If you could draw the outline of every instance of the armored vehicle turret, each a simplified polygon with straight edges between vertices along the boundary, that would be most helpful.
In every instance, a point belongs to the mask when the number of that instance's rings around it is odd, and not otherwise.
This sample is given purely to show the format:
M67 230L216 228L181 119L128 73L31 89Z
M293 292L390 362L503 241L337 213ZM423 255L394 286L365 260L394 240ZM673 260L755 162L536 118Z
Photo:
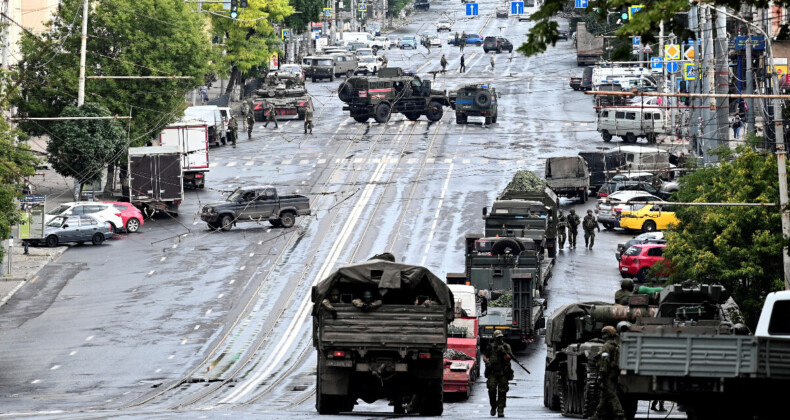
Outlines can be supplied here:
M305 109L312 104L311 100L304 85L303 81L298 78L288 74L278 75L275 73L265 78L260 88L256 90L256 94L252 101L252 107L256 121L265 121L268 112L266 107L270 102L274 104L276 115L278 119L304 119Z

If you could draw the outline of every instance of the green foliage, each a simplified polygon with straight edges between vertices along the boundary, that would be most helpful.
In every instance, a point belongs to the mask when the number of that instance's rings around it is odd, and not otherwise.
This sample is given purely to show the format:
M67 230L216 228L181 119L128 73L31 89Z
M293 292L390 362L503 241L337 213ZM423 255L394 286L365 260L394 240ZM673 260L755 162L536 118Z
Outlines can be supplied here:
M391 15L397 16L403 8L412 3L414 0L388 0L388 9Z
M125 144L126 133L118 120L110 119L101 120L63 120L53 123L50 128L51 138L46 150L50 155L49 160L55 170L63 176L77 178L83 184L100 181L106 162L116 161L125 151ZM87 103L81 107L67 106L61 113L60 117L94 117L107 116L109 111L101 105Z
M783 288L781 215L778 207L742 207L682 206L676 209L680 224L665 234L668 240L664 255L669 261L673 271L671 281L681 282L687 279L722 284L730 291L743 312L745 320L750 327L755 326L766 294ZM742 145L736 151L737 157L731 162L722 162L720 166L700 169L682 179L680 189L675 195L678 202L778 203L777 161L774 156L758 153Z
M512 307L512 294L502 294L497 299L489 301L489 307L503 307L507 308Z
M227 75L233 69L237 70L244 75L254 75L262 68L268 68L269 59L282 43L281 38L281 33L276 33L271 22L282 22L287 17L293 14L294 8L288 4L288 0L249 0L248 7L241 10L238 19L229 19L227 12L222 10L222 4L204 4L204 9L216 11L211 15L211 32L223 41L219 47L225 54L218 54L217 70L220 75Z
M291 28L296 33L300 33L307 30L307 25L311 22L321 22L323 9L325 2L320 0L290 0L290 4L296 11L300 11L302 13L295 13L285 18L284 22L285 26Z
M88 27L86 76L189 76L191 79L87 79L85 101L101 104L109 110L110 115L132 115L130 130L134 146L143 144L163 127L179 118L185 103L185 92L202 84L213 57L204 14L195 13L193 6L180 1L164 0L106 0L99 2L93 2ZM47 31L37 38L25 33L20 43L22 57L19 66L21 96L15 102L21 115L33 117L50 117L60 115L64 108L77 102L82 0L62 0ZM47 125L39 123L26 123L21 127L27 132L38 135L47 133Z
M546 181L542 179L529 170L518 170L511 181L509 182L504 191L506 192L511 191L542 191L547 187Z

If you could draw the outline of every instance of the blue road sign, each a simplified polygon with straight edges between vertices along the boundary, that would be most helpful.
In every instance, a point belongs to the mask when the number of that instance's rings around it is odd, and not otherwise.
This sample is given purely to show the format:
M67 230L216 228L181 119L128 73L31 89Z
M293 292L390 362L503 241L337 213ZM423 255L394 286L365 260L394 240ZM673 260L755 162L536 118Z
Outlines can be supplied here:
M662 57L651 57L651 69L662 69L663 67L663 61Z
M632 37L632 44L635 46L637 46L641 44L641 37L639 36L636 36Z
M670 73L675 73L679 71L680 69L680 64L677 62L673 61L669 61L666 65L667 71Z
M366 4L359 4L359 11L364 12L366 11Z
M466 15L469 16L477 16L478 14L478 4L476 3L467 3L466 6Z
M520 15L524 13L524 2L522 1L515 1L511 2L511 14L514 15Z
M584 8L588 7L588 0L575 0L575 8Z

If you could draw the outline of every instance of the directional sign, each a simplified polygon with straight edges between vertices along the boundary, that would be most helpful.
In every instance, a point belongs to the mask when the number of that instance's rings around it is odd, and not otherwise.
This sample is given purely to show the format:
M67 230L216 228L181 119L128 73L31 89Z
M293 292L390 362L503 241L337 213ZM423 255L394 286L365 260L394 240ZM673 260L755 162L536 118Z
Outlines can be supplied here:
M681 50L679 45L675 44L669 44L665 46L665 58L664 56L665 61L676 60L680 59Z
M641 37L639 36L636 36L632 37L632 45L636 46L640 45L641 41Z
M514 1L512 2L511 3L511 15L520 15L524 13L524 2L522 1Z
M691 45L684 45L684 52L683 57L684 55L684 60L693 61L695 57L695 49L693 44Z
M632 18L633 14L639 11L645 7L644 5L632 5L634 6L629 6L628 12L628 16L629 20Z
M331 8L324 8L323 11L323 16L327 18L331 18L333 9Z
M359 11L361 12L365 12L367 10L366 7L368 5L364 4L359 4Z
M575 0L575 8L587 8L588 6L588 0Z
M478 14L478 4L476 3L467 3L466 6L466 15L469 16L477 16Z
M671 73L675 73L679 71L680 69L680 64L676 62L670 61L666 62L666 66L667 72Z
M651 69L662 69L663 67L663 62L662 57L651 57Z
M691 80L696 80L697 78L697 72L696 65L692 63L685 63L684 65L683 78L688 81Z
M751 38L751 45L753 46L753 50L765 50L765 38L762 36L753 35ZM747 44L749 44L748 36L739 36L735 38L734 45L735 49L741 50L745 49Z

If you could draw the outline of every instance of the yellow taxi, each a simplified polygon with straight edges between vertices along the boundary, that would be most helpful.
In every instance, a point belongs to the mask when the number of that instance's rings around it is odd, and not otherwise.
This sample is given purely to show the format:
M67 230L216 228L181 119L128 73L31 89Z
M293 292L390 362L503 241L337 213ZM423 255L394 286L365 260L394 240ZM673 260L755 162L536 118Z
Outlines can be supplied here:
M661 204L657 205L644 205L641 209L632 211L622 211L620 216L619 225L621 228L629 230L640 230L644 232L652 232L658 230L664 230L673 225L679 222L671 205L667 204Z

